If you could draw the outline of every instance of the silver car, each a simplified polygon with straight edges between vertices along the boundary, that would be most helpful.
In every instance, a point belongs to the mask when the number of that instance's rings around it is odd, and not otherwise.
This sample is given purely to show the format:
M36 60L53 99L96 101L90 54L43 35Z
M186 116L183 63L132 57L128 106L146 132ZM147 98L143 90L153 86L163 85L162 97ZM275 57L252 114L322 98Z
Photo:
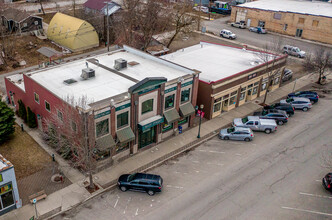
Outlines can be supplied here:
M296 97L292 97L290 98L281 100L280 103L287 103L291 104L293 108L298 109L300 109L304 111L309 111L307 110L311 109L312 105L309 99L308 98Z
M283 48L283 53L288 54L294 56L296 56L300 58L304 58L306 55L306 53L298 48L298 47L291 46L289 45L285 45Z
M231 128L221 129L219 133L219 138L225 140L239 140L250 141L253 139L254 135L251 129L250 128L234 127L229 127Z

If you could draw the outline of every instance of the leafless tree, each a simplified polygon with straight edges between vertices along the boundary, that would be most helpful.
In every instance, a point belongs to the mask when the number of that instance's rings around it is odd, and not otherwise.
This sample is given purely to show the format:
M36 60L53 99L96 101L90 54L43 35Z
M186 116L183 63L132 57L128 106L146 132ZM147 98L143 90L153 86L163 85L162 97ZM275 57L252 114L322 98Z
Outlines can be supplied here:
M186 33L191 32L195 29L193 25L195 23L199 21L201 17L194 16L192 13L192 4L190 1L186 0L182 2L179 2L173 6L172 11L172 24L174 27L174 33L171 37L167 45L167 47L171 47L170 46L179 33Z
M44 124L47 129L44 133L44 138L49 145L51 146L63 157L71 160L73 166L80 168L88 174L89 178L89 188L93 190L95 186L93 180L93 172L96 166L96 161L94 157L95 152L98 147L93 140L94 128L94 123L89 119L91 115L89 111L85 110L87 102L87 98L83 97L77 100L73 97L68 96L65 102L54 110L49 118L44 120Z
M256 55L259 59L261 61L265 64L265 70L268 75L268 79L266 92L264 96L263 103L262 102L263 106L266 102L267 96L271 83L273 83L273 79L275 78L276 74L280 73L282 67L278 67L278 62L277 64L278 58L282 57L281 51L283 44L283 40L279 37L273 39L270 43L265 45L259 52L256 52Z
M43 1L45 0L39 0L39 2L43 15L45 15L45 12L43 6Z
M325 71L329 68L332 68L332 54L331 50L325 47L320 47L313 53L309 53L306 58L304 66L309 71L317 71L318 73L318 78L317 83L320 84L322 83L322 79L324 76Z

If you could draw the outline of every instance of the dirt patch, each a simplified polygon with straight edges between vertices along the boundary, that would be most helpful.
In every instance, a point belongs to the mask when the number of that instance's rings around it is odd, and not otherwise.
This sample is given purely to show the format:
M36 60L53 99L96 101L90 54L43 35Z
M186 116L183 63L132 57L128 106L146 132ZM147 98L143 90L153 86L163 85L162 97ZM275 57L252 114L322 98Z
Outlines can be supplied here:
M26 132L22 132L19 126L17 124L15 127L15 132L10 139L0 146L0 153L14 165L17 180L24 178L41 170L48 164L50 163L52 159Z
M48 24L49 24L51 20L56 13L48 13L44 15L42 14L38 15L38 16L43 18L43 22L47 23Z

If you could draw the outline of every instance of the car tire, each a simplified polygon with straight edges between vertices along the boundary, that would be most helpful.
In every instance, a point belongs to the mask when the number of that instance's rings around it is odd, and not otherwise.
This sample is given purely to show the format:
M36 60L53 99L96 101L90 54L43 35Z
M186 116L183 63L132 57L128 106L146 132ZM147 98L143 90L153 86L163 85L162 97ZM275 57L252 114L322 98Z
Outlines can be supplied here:
M233 26L235 25L231 24L232 27L235 27Z
M249 142L250 141L250 137L249 139L248 137L244 139L244 141Z
M277 124L279 125L283 125L285 123L282 121L278 121Z
M147 193L149 196L152 196L156 193L154 191L150 190L148 190Z
M270 129L265 129L265 133L268 134L269 134L273 131Z
M302 110L302 111L307 112L308 110L307 106L306 108L305 106Z
M229 140L229 138L230 137L226 136L222 139L227 140Z
M127 191L128 190L127 187L123 186L120 186L120 190L123 192Z

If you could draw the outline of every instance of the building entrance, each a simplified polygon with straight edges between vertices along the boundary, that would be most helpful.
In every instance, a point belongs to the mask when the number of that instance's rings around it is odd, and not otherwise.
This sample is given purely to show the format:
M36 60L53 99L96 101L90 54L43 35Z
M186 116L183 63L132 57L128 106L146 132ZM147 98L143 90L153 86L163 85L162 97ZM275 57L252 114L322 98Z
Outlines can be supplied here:
M151 144L155 142L156 142L155 139L155 130L156 126L150 128L149 129L144 131L145 132L140 131L139 138L139 145L138 147L139 149Z

